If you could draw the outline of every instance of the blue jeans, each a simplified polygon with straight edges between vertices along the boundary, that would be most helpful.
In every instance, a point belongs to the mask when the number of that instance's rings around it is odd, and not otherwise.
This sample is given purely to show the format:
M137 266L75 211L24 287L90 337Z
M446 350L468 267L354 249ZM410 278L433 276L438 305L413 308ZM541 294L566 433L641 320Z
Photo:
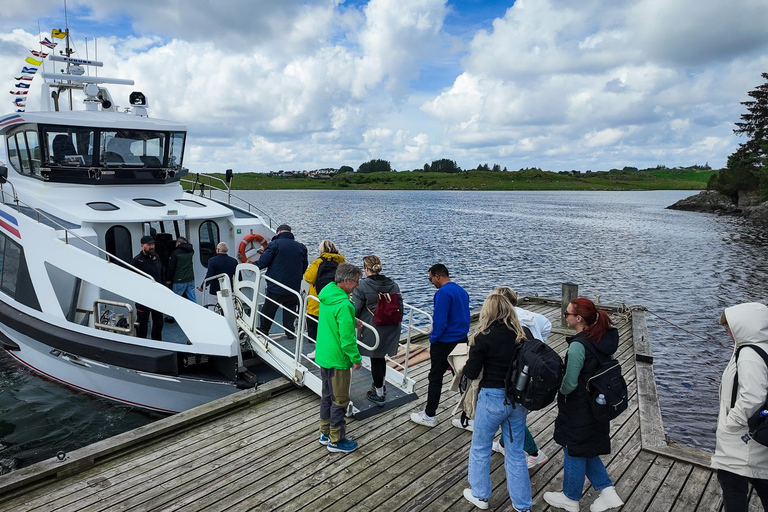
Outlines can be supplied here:
M569 499L579 501L582 495L585 476L588 478L592 486L597 492L613 485L611 480L602 461L599 456L587 458L570 456L567 447L564 447L564 473L563 492Z
M187 298L193 302L197 302L196 297L196 292L195 285L194 281L183 283L173 283L173 292L180 296L182 296L186 291Z
M474 423L469 461L468 479L474 496L486 500L490 498L491 492L490 463L492 442L500 426L506 447L505 452L505 467L508 491L514 507L521 510L532 507L531 489L526 456L523 450L526 421L528 410L519 404L514 408L510 405L505 405L505 389L495 388L482 388L479 394Z

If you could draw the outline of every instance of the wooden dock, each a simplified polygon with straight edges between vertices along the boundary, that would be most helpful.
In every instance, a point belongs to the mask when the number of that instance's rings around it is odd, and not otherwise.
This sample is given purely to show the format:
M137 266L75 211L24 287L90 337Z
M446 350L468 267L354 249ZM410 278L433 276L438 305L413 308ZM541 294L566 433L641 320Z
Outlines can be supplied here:
M423 408L426 396L428 361L412 368L420 399L363 420L349 420L347 434L361 444L352 454L330 454L318 441L319 398L310 392L279 380L168 418L73 452L64 462L45 461L0 477L0 511L242 511L251 510L470 511L475 508L461 496L465 486L471 433L451 426L451 411L459 396L447 390L451 375L446 374L437 426L431 429L409 422L409 413ZM662 427L644 311L634 310L613 315L621 336L617 358L621 362L631 395L630 407L611 424L612 453L602 458L628 511L721 511L721 492L705 452L668 444ZM528 423L538 445L550 458L549 462L530 471L535 511L551 510L541 497L545 491L561 491L563 475L563 452L552 440L557 408L553 406L530 414ZM506 489L502 455L493 454L491 471L494 489L490 502L490 510L513 511ZM547 316L559 327L560 301L534 298L522 306ZM556 328L548 343L562 353L566 350L565 332ZM586 511L597 495L587 484L580 508ZM750 502L750 510L762 510L756 495Z

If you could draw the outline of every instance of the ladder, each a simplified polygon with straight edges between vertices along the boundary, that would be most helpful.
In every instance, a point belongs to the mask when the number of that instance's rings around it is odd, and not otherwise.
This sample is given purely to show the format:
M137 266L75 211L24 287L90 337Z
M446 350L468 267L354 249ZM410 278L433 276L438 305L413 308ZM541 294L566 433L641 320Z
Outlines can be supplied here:
M230 286L227 275L214 276L210 279L219 279L221 291L217 294L217 308L228 320L233 331L237 333L241 340L238 362L244 371L242 352L246 350L252 352L271 367L299 386L307 387L320 397L322 389L319 366L309 356L314 350L313 342L306 333L307 305L310 300L318 301L317 297L290 289L265 275L258 267L248 262L237 266L234 283ZM347 415L362 419L415 400L415 381L408 376L411 341L414 335L428 335L431 331L432 317L424 311L406 303L404 307L403 324L405 331L401 338L401 345L405 351L405 360L399 363L388 357L388 363L385 378L387 399L384 407L379 407L365 397L371 387L370 364L368 358L363 357L363 369L353 371ZM264 316L260 309L268 299L265 292L267 282L277 285L288 294L296 295L299 303L297 326L284 326L282 318L283 305L279 305L271 333L262 333L257 330L260 316ZM375 326L362 322L362 329L372 330L376 343L372 346L364 345L358 338L358 344L368 349L375 349L380 342ZM289 332L293 338L285 336L284 332Z

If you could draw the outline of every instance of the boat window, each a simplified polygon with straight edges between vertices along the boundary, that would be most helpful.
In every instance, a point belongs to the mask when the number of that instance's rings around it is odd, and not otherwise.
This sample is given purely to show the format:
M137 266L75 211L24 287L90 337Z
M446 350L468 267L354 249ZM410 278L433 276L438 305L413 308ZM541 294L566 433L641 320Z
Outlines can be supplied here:
M220 241L218 225L213 221L205 221L200 225L199 232L199 237L200 261L207 269L207 264L209 259L216 254L216 247Z
M64 127L44 127L43 132L48 151L48 163L53 165L74 166L90 166L93 160L94 130L90 128Z
M131 262L132 258L131 235L129 230L125 227L120 225L109 227L105 235L105 247L107 252L126 262Z
M165 206L165 204L161 202L154 199L148 198L135 198L134 201L144 206L153 207L161 207Z
M19 157L18 148L15 136L8 136L7 139L8 150L9 160L12 166L17 172L21 173L22 170Z
M146 167L162 167L166 141L166 133L162 132L135 130L119 130L115 131L102 131L100 136L101 158L102 165L111 166Z
M16 290L16 285L21 255L21 247L11 241L7 241L4 245L3 252L2 275L0 284L0 288L11 296L15 296Z
M23 173L28 172L30 168L29 155L28 155L26 139L23 132L19 132L15 134L16 143L18 148L18 152L20 164L19 172Z
M96 211L112 211L119 210L119 207L111 203L107 202L90 202L85 204Z
M176 132L171 134L171 144L169 150L169 167L174 168L180 168L182 165L184 145L185 143L185 133L181 132Z
M25 132L31 160L30 159L31 173L36 175L40 175L41 157L41 151L38 134L35 130L29 130Z
M40 311L39 302L30 278L22 247L4 233L0 233L0 289L5 293L9 295L22 304L34 309Z
M183 205L193 207L206 207L206 205L193 200L185 199L176 199L176 203L177 202Z

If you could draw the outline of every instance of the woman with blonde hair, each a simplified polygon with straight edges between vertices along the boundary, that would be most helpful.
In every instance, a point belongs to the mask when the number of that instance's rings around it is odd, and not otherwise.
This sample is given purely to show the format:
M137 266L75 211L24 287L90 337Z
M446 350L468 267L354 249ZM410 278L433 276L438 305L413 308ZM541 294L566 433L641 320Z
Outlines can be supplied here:
M401 322L390 325L375 325L374 319L375 311L377 307L379 294L386 294L390 300L397 301L401 320L403 309L403 300L398 285L390 278L381 274L382 268L381 260L375 254L363 258L363 267L365 278L361 279L351 296L357 318L370 325L374 325L379 336L379 346L372 351L358 345L361 355L370 357L371 362L372 388L367 394L367 398L381 408L385 405L385 391L386 355L393 356L397 353L401 331ZM361 342L372 347L375 343L375 337L372 331L363 328L360 338Z
M320 257L313 261L308 267L304 274L304 279L309 285L309 294L315 297L319 295L318 285L327 283L318 283L318 273L323 262L330 262L325 266L334 273L339 263L345 262L344 256L340 254L338 249L332 241L328 240L322 240L319 244L319 251ZM315 343L317 335L319 310L319 301L310 298L307 303L307 333L311 342Z
M482 373L473 429L472 441L469 458L468 479L471 486L462 493L469 502L482 509L487 509L492 487L490 475L491 446L496 433L500 427L507 448L505 452L505 468L508 491L514 508L519 511L527 511L532 507L531 489L526 458L523 449L527 411L522 405L507 403L505 391L505 378L511 362L517 351L517 345L523 341L524 333L513 306L508 299L498 293L492 293L485 300L481 309L477 331L470 343L469 358L462 372L468 379L476 379Z

